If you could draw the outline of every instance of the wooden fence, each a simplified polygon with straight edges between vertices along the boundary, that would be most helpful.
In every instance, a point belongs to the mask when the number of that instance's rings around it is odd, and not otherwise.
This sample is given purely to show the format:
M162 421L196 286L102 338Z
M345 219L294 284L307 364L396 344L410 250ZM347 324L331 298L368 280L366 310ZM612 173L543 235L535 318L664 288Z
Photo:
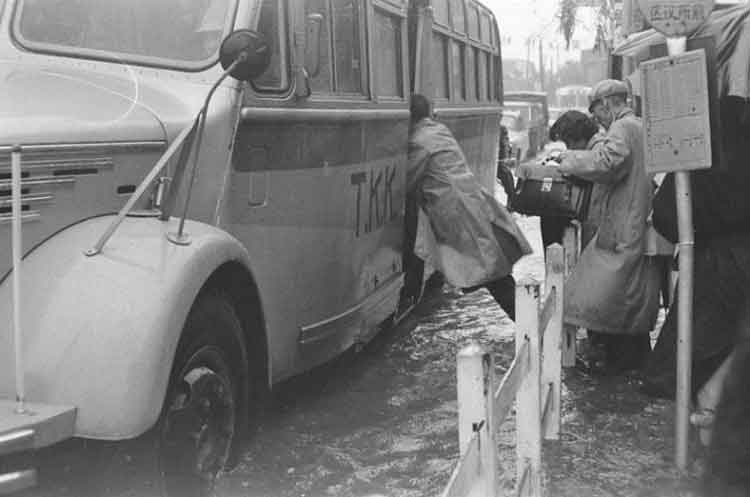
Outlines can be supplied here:
M580 246L577 225L566 232L566 248L556 244L548 247L546 253L545 298L540 300L540 283L532 279L519 281L516 288L516 353L513 361L496 388L493 357L490 353L477 343L472 343L462 348L457 355L458 410L460 459L443 493L442 497L496 497L499 491L497 449L495 434L516 401L516 496L542 496L541 463L542 439L558 440L560 430L560 408L561 374L564 353L572 354L572 366L575 360L575 330L563 330L563 289L568 267L574 264ZM572 251L573 257L567 256Z

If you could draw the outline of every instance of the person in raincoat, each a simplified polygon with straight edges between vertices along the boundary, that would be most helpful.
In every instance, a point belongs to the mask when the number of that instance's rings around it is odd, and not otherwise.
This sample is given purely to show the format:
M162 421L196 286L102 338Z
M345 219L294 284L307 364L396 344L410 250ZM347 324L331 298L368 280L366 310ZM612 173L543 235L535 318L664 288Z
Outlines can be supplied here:
M642 367L650 349L649 333L655 322L658 310L659 272L655 263L644 255L647 220L650 211L653 192L652 180L644 168L644 153L641 122L626 104L627 86L618 80L604 80L597 84L596 91L613 116L613 121L605 137L589 150L563 152L558 170L564 175L574 175L603 186L599 224L596 234L583 251L566 284L564 302L564 321L569 324L606 334L606 371L613 374Z
M407 191L407 212L417 206L419 211L414 246L414 253L440 271L448 282L469 292L485 286L511 319L515 319L515 282L512 275L513 264L524 255L531 253L530 246L506 209L495 198L493 194L485 190L469 168L465 156L450 130L443 124L432 119L432 104L425 96L416 94L410 100L411 121L408 148Z
M611 125L613 118L611 113L604 103L600 94L602 87L598 85L590 93L588 97L589 101L589 105L588 109L593 118L594 118L605 133Z
M697 406L705 411L714 409L721 395L721 371L726 372L724 365L737 345L750 339L750 194L750 169L748 165L750 150L750 100L744 96L729 95L720 97L720 111L722 118L721 142L726 160L725 168L718 161L709 169L694 171L690 174L694 229L694 282L693 295L691 392L695 392ZM677 305L673 304L668 313L645 371L642 390L649 395L673 398L676 390L677 338L678 332ZM678 242L677 215L674 199L675 185L674 174L669 173L654 200L654 228L672 242ZM678 292L675 303L681 298Z

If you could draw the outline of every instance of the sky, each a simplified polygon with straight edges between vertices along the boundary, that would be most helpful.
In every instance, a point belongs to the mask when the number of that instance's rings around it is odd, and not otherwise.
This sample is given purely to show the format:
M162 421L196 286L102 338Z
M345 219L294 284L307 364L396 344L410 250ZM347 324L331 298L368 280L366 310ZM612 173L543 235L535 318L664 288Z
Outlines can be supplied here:
M562 63L567 60L579 60L581 50L593 47L594 37L592 12L585 8L579 9L580 22L575 31L571 50L566 50L564 39L559 30L559 22L557 18L559 0L480 0L493 11L498 21L502 39L503 58L516 58L525 59L527 55L527 38L532 37L542 38L544 45L546 64L558 61ZM536 64L538 60L538 48L534 48L531 59ZM557 59L553 61L549 57Z

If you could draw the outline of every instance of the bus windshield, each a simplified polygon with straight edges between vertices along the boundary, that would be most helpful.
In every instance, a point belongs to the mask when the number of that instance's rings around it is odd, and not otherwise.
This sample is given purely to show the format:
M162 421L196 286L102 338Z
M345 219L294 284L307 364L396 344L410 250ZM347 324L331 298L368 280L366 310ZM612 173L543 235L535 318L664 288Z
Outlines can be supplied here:
M223 38L231 27L236 0L21 0L13 21L13 35L19 43L30 50L57 53L68 55L165 66L195 70L204 68L216 62L218 49Z

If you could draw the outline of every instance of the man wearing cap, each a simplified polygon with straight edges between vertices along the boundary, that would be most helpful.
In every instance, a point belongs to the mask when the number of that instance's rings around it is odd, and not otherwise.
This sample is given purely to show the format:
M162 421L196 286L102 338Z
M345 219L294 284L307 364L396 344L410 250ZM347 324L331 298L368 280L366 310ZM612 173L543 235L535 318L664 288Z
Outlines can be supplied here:
M608 130L612 122L612 113L605 107L600 93L603 87L604 86L598 83L588 96L589 100L589 105L588 109L592 116L603 129L604 131Z
M573 175L603 185L599 225L595 235L585 248L566 285L564 317L566 323L603 333L606 337L606 371L614 374L641 367L650 349L649 333L655 321L658 309L659 274L656 265L644 255L647 216L650 212L653 192L652 181L644 167L644 153L641 122L626 104L628 91L626 84L616 80L603 80L594 88L594 96L600 98L604 107L611 113L613 120L605 136L589 150L573 150L562 153L559 170L562 175Z

